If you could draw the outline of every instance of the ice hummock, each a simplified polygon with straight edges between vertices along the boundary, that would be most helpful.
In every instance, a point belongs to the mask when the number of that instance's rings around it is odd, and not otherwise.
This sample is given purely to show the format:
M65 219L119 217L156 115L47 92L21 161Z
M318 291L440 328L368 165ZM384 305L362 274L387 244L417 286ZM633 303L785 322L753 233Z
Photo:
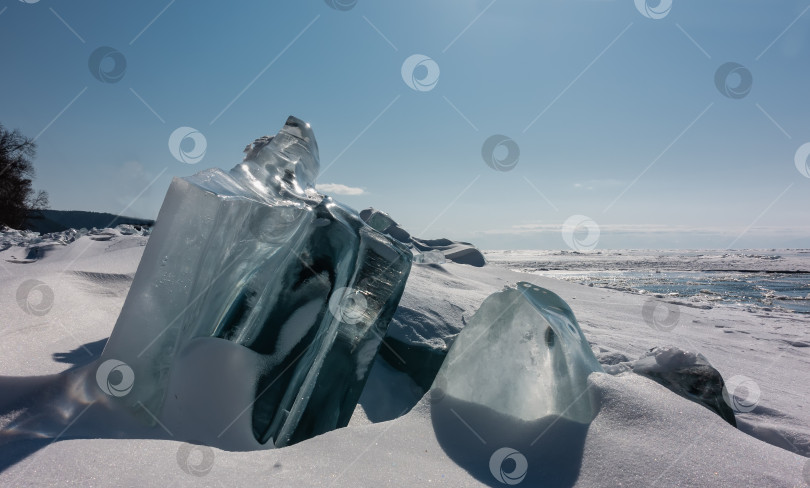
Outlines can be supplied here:
M486 260L482 252L469 242L453 241L445 238L433 239L422 239L412 236L386 213L372 207L360 211L359 215L367 224L379 231L407 245L412 249L422 253L423 257L415 257L414 262L424 264L442 264L448 261L478 267L486 265Z
M458 336L450 349L433 385L436 394L450 396L457 400L484 407L515 418L530 421L553 415L584 424L589 423L597 413L596 402L587 394L589 374L604 371L595 357L570 308L560 297L548 290L526 282L519 282L516 286L493 294L488 297Z
M731 425L737 427L734 410L723 396L725 391L725 382L719 371L712 366L706 357L699 353L691 352L672 346L652 348L635 361L631 361L619 354L611 355L618 360L603 367L608 374L619 374L628 371L647 377L659 383L678 395L702 405L716 413Z
M121 361L134 371L134 382L122 401L145 421L187 416L204 406L178 393L176 371L188 376L189 368L178 367L185 350L233 349L215 341L228 341L252 352L224 354L219 360L223 377L251 395L235 395L223 411L243 410L257 442L281 447L348 424L373 361L402 293L413 258L407 247L363 222L356 212L315 191L314 186L319 167L317 144L310 125L292 116L276 136L260 138L246 148L246 159L227 173L214 168L186 178L175 178L169 188L127 299L100 361ZM214 425L198 425L198 440L219 439L237 418L222 418ZM199 340L211 342L200 349Z

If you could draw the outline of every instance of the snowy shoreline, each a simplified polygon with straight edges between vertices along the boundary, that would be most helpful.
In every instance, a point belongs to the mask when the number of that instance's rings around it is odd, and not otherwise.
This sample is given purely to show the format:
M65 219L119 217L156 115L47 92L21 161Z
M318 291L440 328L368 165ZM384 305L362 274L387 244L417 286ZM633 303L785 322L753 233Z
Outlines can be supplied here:
M810 415L805 407L810 394L805 375L810 368L810 321L800 315L777 311L752 312L724 307L700 308L636 294L578 284L491 266L480 268L450 263L414 267L387 337L404 343L444 351L487 295L523 280L553 290L571 306L598 359L605 364L637 359L654 347L672 346L704 355L726 380L739 376L751 379L760 391L755 408L737 415L738 431L707 409L673 394L654 382L633 374L593 374L590 381L601 399L601 411L586 432L564 428L558 435L577 433L576 459L564 466L560 485L690 486L713 485L801 486L806 457L810 450ZM246 485L261 482L277 486L410 486L429 482L450 486L500 486L486 466L470 465L447 436L471 443L479 442L455 416L442 416L427 394L406 416L400 414L419 400L421 390L410 378L378 359L350 426L286 448L269 451L237 452L185 447L190 439L69 439L82 422L70 425L58 442L34 440L0 445L0 486L55 486L70 482L91 486L191 484L196 482ZM89 363L97 357L118 315L148 238L109 229L68 243L45 242L49 250L23 264L26 247L11 245L0 251L2 267L0 371L5 386L9 376L32 376L52 374ZM53 294L48 309L25 309L17 295L21 285L30 279L43 283ZM656 327L642 311L651 299L679 311L673 327ZM190 474L188 452L195 456L211 454L212 465L203 476ZM493 449L518 438L494 439L483 447ZM0 421L4 429L14 421L15 413L7 413ZM65 411L66 419L76 420L82 409ZM553 451L560 440L549 440L550 444L538 448ZM472 428L478 418L472 414L465 420ZM463 416L465 406L454 404Z

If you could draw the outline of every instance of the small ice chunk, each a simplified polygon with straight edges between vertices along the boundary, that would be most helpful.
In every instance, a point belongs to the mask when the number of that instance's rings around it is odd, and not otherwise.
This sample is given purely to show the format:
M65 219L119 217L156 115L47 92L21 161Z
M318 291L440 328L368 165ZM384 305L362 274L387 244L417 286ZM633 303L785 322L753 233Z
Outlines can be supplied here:
M445 238L435 239L420 239L412 236L387 214L373 208L368 208L359 212L360 216L368 225L421 252L436 251L441 252L447 260L462 264L480 267L486 265L486 260L482 252L470 243L450 240Z
M386 213L372 208L365 209L360 212L360 217L371 227L381 232L386 232L387 229L397 223Z
M436 378L433 387L456 399L484 406L501 413L529 421L552 415L557 415L579 423L589 423L597 413L596 401L586 394L588 377L591 373L604 371L595 357L570 308L561 298L549 290L521 281L516 287L492 294L484 302L455 340Z
M730 424L737 427L734 411L723 398L724 381L719 371L715 369L703 355L696 353L682 350L676 347L656 347L644 354L640 359L629 363L629 367L637 374L650 378L679 395L700 404L713 411Z
M416 264L421 264L425 265L432 264L445 264L447 260L444 254L440 251L435 250L431 250L418 254L414 255L413 262Z

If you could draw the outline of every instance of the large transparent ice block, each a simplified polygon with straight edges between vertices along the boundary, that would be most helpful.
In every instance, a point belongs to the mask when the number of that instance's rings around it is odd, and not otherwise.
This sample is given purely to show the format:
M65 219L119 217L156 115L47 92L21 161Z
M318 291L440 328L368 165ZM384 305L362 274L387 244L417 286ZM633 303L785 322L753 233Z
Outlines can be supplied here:
M135 372L131 391L120 398L147 422L162 416L170 380L185 347L196 338L216 338L243 346L258 354L256 371L231 370L234 382L253 382L253 398L234 398L233 402L243 402L256 441L281 446L346 425L355 407L375 355L402 293L412 260L410 251L402 244L365 224L354 211L313 190L319 167L317 145L309 125L291 116L278 135L259 139L247 147L245 161L228 172L214 168L186 178L175 178L169 189L120 316L101 358L122 361ZM173 411L194 410L172 395ZM201 430L223 427L200 425ZM223 370L233 366L224 360Z
M435 393L451 396L458 400L484 406L498 412L528 421L536 420L551 415L557 415L579 423L589 423L595 416L597 409L595 402L586 393L588 388L587 379L591 373L603 371L580 328L569 306L552 291L521 281L515 287L490 295L456 338L434 382Z

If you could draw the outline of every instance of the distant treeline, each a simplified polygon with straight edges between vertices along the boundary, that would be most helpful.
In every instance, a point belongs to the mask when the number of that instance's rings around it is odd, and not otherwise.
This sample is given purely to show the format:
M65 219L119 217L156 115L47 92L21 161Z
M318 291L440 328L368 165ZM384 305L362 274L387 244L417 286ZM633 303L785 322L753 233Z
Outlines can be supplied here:
M114 227L121 224L125 224L145 226L150 226L154 225L154 220L134 218L99 212L81 211L39 210L36 217L27 219L24 229L42 233L59 232L71 228L97 228Z

